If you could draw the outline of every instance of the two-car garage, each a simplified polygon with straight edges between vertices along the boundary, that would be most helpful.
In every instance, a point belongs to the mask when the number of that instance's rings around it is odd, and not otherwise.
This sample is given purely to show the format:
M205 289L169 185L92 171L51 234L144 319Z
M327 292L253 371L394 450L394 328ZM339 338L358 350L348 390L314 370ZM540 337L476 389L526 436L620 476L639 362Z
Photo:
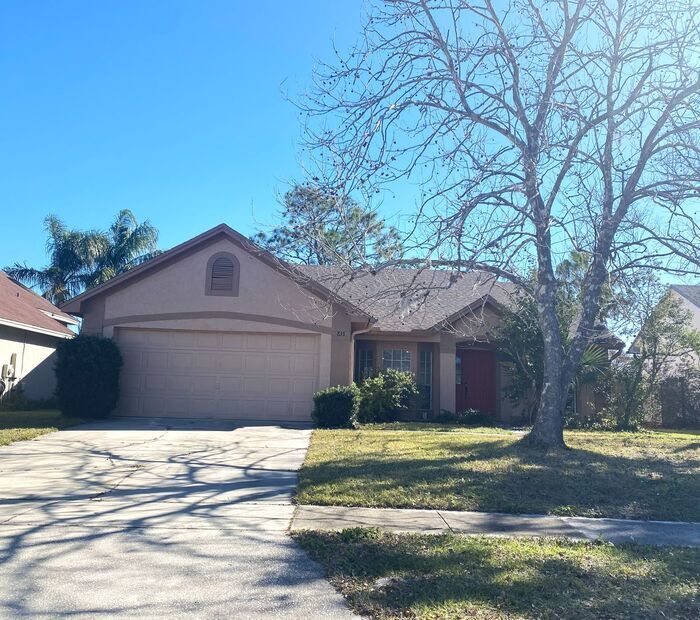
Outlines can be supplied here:
M118 414L132 416L203 417L210 418L309 421L312 407L312 395L318 386L320 336L315 334L141 329L121 327L114 331L124 359L121 377L121 394Z
M352 324L366 325L371 317L292 266L282 262L223 223L77 296L65 304L65 310L83 318L80 332L116 340L125 361L120 374L120 395L115 416L249 420L276 423L288 421L311 422L314 392L330 385L347 384L351 379Z

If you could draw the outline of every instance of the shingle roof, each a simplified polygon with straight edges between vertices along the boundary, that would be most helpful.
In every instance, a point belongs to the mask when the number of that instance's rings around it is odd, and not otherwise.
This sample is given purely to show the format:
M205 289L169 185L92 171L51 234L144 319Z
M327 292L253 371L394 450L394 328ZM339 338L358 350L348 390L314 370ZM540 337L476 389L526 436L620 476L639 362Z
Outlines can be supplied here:
M298 269L308 277L359 307L378 320L374 326L382 331L397 332L408 332L416 330L427 330L439 326L456 317L472 305L481 305L486 298L501 304L506 304L513 288L511 284L498 281L494 276L483 272L454 273L444 269L417 269L387 268L374 272L362 270L351 275L332 267L299 265Z
M4 321L20 324L44 332L52 332L62 336L73 336L74 334L64 323L75 323L74 318L65 313L45 299L12 279L0 270L0 323Z
M671 288L676 291L689 301L698 307L700 307L700 285L672 285Z

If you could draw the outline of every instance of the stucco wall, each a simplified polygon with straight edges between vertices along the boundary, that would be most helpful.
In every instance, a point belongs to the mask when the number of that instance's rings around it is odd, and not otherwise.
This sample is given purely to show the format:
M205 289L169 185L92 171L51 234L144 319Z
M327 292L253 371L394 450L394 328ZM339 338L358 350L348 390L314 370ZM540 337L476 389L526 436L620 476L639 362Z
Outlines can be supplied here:
M237 312L331 327L332 310L323 302L276 270L262 262L227 239L222 239L140 279L130 281L129 285L108 295L105 300L104 318L106 323L128 316L215 311ZM240 263L239 293L237 297L205 295L206 270L208 258L219 252L229 252L237 257Z
M501 319L499 314L490 306L486 305L466 314L461 318L453 322L450 328L458 340L462 341L489 342L493 333L494 328L500 325Z
M11 355L16 354L17 358L15 370L18 380L22 385L24 396L30 399L41 399L53 397L55 387L54 365L55 353L55 348L60 339L45 335L0 325L0 366L10 363ZM11 387L16 386L16 381Z

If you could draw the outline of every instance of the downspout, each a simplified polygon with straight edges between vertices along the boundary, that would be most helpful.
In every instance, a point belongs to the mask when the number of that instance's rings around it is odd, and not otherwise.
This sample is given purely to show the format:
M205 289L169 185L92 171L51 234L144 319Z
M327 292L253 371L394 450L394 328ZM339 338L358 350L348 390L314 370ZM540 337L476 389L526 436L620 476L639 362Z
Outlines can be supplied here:
M365 328L355 331L351 333L350 361L349 367L350 369L350 383L354 382L355 356L356 336L364 334L369 332L372 328L373 323L377 320L369 320Z

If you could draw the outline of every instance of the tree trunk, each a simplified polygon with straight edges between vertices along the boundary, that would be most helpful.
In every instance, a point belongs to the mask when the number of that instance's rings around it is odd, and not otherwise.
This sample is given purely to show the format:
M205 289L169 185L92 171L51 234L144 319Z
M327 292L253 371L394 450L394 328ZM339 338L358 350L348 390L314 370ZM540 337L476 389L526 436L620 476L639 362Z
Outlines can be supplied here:
M567 391L564 387L563 364L563 349L559 321L556 310L556 283L553 272L549 269L540 272L537 293L538 316L543 338L543 347L544 361L542 390L538 409L533 429L526 438L529 443L546 449L553 448L564 448L563 431L563 410Z
M547 346L547 336L545 336L545 354L543 384L540 401L532 431L526 438L529 443L545 448L566 448L563 438L563 408L562 404L565 400L568 392L562 384L562 353L560 340L557 334L557 346Z

